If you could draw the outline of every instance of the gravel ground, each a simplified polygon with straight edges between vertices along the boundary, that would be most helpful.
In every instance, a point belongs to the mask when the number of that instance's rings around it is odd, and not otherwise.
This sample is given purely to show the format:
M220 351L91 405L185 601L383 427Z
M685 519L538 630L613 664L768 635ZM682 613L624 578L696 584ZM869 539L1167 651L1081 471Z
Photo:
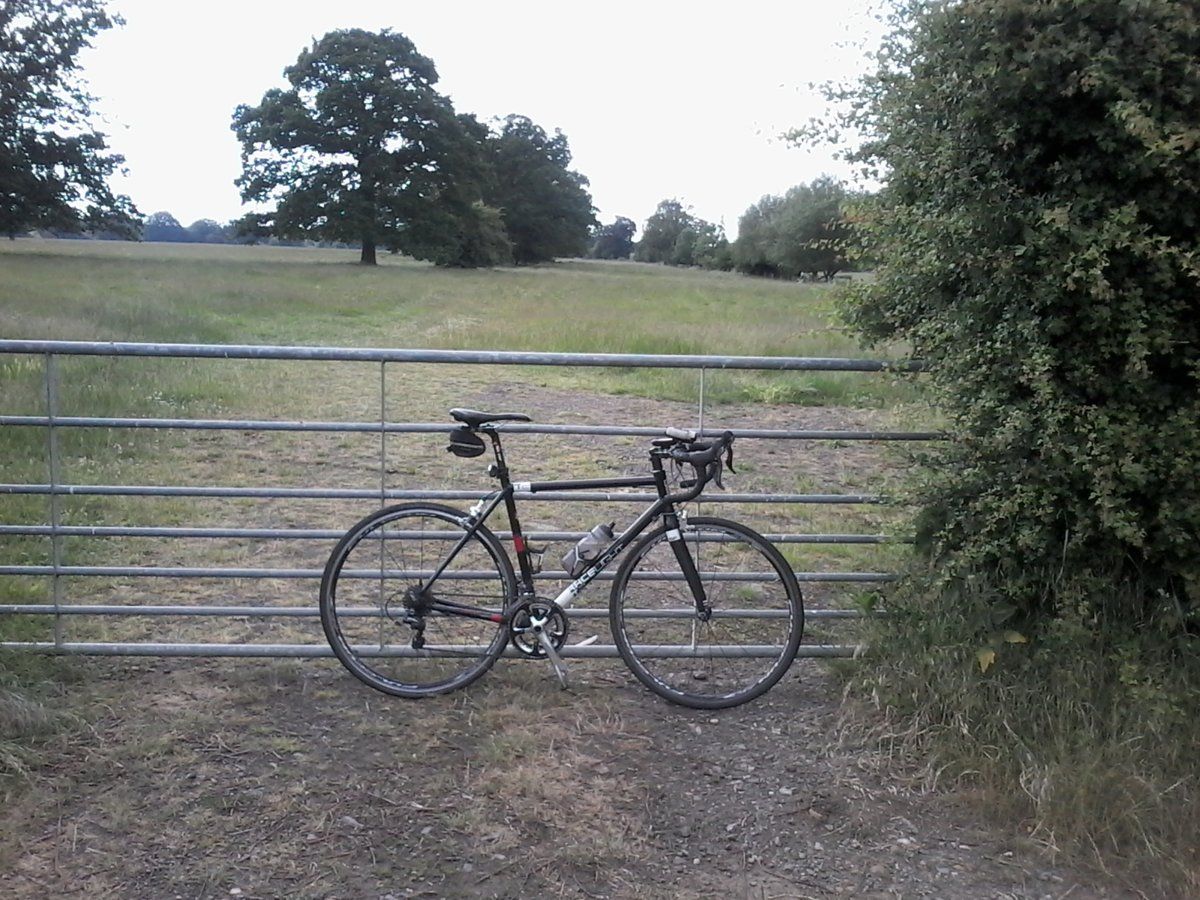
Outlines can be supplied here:
M50 763L4 813L5 850L0 857L0 893L7 897L456 897L801 898L805 897L1082 898L1133 896L1050 864L1018 836L987 829L956 808L951 797L917 793L872 770L869 750L846 743L838 727L838 693L817 662L799 661L784 682L759 702L717 714L673 708L639 687L617 663L576 664L572 690L562 692L543 664L502 663L481 682L459 695L414 702L389 701L360 686L331 662L202 662L141 664L101 661L88 664L93 702L104 711L92 728L51 753Z

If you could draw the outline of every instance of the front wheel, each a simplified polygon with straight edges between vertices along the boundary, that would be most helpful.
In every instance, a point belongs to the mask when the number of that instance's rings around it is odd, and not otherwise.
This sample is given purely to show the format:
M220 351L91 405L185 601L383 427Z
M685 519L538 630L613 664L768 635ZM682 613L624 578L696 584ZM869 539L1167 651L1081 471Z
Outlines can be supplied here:
M386 508L363 519L346 533L333 550L324 571L319 600L322 625L333 652L351 673L373 688L395 696L414 697L443 693L465 686L484 674L505 649L509 630L499 619L517 594L513 567L497 538L482 525L467 537L466 513L438 504L415 503ZM430 589L424 586L461 540L463 544ZM453 605L478 612L477 616L446 611Z
M697 569L707 599L708 613L700 613L663 525L646 535L631 549L615 577L610 602L610 620L614 641L624 661L645 686L667 700L692 708L715 709L737 706L763 694L785 674L797 653L803 633L804 615L801 594L792 570L777 549L757 532L736 522L713 517L690 517L680 535Z

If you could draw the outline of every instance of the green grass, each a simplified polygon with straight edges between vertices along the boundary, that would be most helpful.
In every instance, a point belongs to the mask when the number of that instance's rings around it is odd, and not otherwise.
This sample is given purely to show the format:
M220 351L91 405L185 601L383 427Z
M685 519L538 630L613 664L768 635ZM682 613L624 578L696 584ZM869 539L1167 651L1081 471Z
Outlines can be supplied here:
M831 288L640 264L578 261L532 268L483 271L446 270L400 258L386 258L376 269L360 267L353 251L286 248L27 240L0 241L0 336L18 338L498 349L580 352L841 356L861 355L835 322ZM204 361L63 357L57 359L60 415L188 417L245 411L263 388L263 370ZM870 374L709 372L705 376L705 401L716 404L729 401L858 406L896 405L911 394L911 385ZM145 479L144 460L165 457L179 435L124 430L64 429L57 436L62 480L75 483ZM548 385L694 402L701 374L681 369L503 368L494 375ZM0 482L33 483L49 480L47 435L41 428L0 429ZM24 356L0 358L0 413L19 414L45 411L45 358ZM92 524L120 517L122 500L74 497L62 513L69 524ZM45 538L8 538L4 558L18 564L49 564L52 545ZM7 521L48 522L50 500L35 496L6 496ZM46 599L42 580L0 579L0 600L15 596ZM278 400L287 383L285 364L275 365L271 389ZM86 547L101 547L94 542L72 550L72 561L86 562ZM293 398L300 415L315 415L302 398Z
M831 287L631 263L577 261L524 269L446 270L400 258L387 258L374 270L356 265L354 251L196 245L170 245L24 240L0 245L6 280L0 288L0 333L28 338L142 340L454 348L581 352L845 357L864 355L836 323ZM722 372L707 392L710 402L763 401L821 405L888 406L912 398L911 384L865 374ZM547 370L536 373L540 381L672 399L695 397L698 373L685 370Z
M831 288L640 264L578 261L534 268L481 271L446 270L400 258L387 258L375 269L358 266L354 251L289 248L24 240L0 243L0 336L22 338L532 350L572 352L835 356L863 355L836 324ZM248 365L236 375L205 361L91 358L59 358L60 414L110 416L193 416L220 413L255 395L264 373ZM913 395L912 384L883 375L712 371L705 374L705 401L902 408ZM700 373L685 369L506 367L492 371L497 379L693 402L699 394ZM59 435L64 480L80 483L119 479L157 446L163 450L179 437L124 430L67 429ZM46 436L41 429L8 428L0 431L0 482L40 482L48 479ZM37 413L45 410L44 359L33 357L0 358L0 412ZM51 544L45 538L9 539L5 557L21 564L48 564ZM112 517L120 501L80 498L70 502L69 522L82 525ZM49 502L45 497L8 497L9 521L48 522ZM0 595L43 596L41 584L7 578Z
M390 257L375 269L360 267L353 251L27 240L0 243L0 335L27 338L531 350L577 352L838 356L863 355L837 325L831 288L629 263L575 262L519 270L457 271ZM261 415L254 402L269 383L273 416L302 418L363 417L363 412L342 402L297 395L286 364L215 364L205 361L62 358L62 414L136 416ZM705 401L889 408L901 428L913 386L881 374L706 372ZM159 483L144 464L150 458L172 459L180 434L70 429L60 432L63 481ZM701 373L683 369L500 367L487 370L489 377L552 387L696 402ZM0 437L0 482L39 482L47 479L45 436L40 429L7 429ZM3 412L38 412L43 408L42 359L21 358L0 369ZM118 498L74 498L63 508L69 524L146 523L146 506ZM800 568L875 568L871 549L809 546L795 560ZM4 557L20 564L49 564L49 539L11 539ZM47 602L46 579L0 579L0 602L8 597ZM14 497L8 521L49 522L49 502L43 497ZM79 565L102 559L105 541L68 541L68 561ZM23 625L22 639L50 639L51 621L43 617ZM362 393L367 417L375 414L373 372ZM439 366L435 377L454 376L454 367ZM161 502L155 509L162 525L169 512ZM402 397L403 375L388 396Z

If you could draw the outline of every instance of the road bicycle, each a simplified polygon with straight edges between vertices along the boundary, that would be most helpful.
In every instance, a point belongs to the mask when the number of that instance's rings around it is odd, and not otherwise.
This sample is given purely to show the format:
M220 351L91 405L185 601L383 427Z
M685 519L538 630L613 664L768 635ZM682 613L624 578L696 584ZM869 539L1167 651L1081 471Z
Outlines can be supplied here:
M769 540L742 524L723 518L688 515L682 507L734 466L730 431L710 440L693 431L669 428L649 448L650 473L642 476L542 482L512 482L497 423L530 421L526 415L451 409L455 421L448 450L463 458L484 455L488 436L494 458L487 471L500 485L467 511L435 503L412 502L381 509L352 526L335 546L324 570L319 599L323 628L336 657L361 681L384 693L413 699L463 688L483 675L502 654L548 660L565 688L568 679L564 655L572 655L568 607L628 547L612 582L608 618L617 652L640 682L666 700L692 708L722 709L753 700L776 684L795 659L802 637L805 611L793 569ZM534 585L545 549L531 546L522 533L516 494L654 487L658 497L619 535L606 524L592 529L564 559L566 587L552 597L539 596ZM507 515L516 571L499 537L484 524L503 505Z

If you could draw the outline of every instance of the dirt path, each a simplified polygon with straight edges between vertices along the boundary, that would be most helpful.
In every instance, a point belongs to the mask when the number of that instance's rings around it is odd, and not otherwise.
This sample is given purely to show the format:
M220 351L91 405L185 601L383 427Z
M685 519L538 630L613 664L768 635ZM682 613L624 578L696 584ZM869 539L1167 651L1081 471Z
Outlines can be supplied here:
M4 852L0 894L15 898L62 896L146 897L582 897L663 898L943 897L1078 898L1124 896L1083 884L1074 874L1048 866L1028 848L973 824L944 799L911 793L860 768L861 749L838 741L836 692L816 662L804 661L763 701L717 715L673 708L644 691L616 663L576 665L574 689L563 693L543 666L503 662L483 682L458 695L413 703L388 701L357 685L332 663L156 662L146 665L98 661L87 664L103 714L91 730L59 750L28 792L5 812L5 829L15 842Z
M390 700L359 685L333 662L97 660L80 663L88 680L77 698L92 724L47 753L47 763L0 815L0 897L244 898L563 897L664 898L944 897L1079 898L1124 896L1049 865L1019 839L983 829L945 799L917 794L861 765L868 752L841 739L837 684L815 660L799 660L783 683L758 703L717 714L673 708L639 687L617 661L576 663L569 693L541 665L506 661L466 692L416 703ZM190 436L180 459L163 459L145 478L154 483L362 486L378 482L378 438L207 433ZM444 373L407 392L398 384L389 418L439 422L447 405L501 406L531 413L543 421L687 424L695 408ZM747 444L736 490L867 491L879 485L880 450L871 446ZM644 459L641 441L515 438L524 477L576 477L636 470ZM113 554L142 563L320 567L327 545L160 542L113 548ZM312 586L293 582L141 581L91 588L126 601L312 604ZM271 502L171 505L172 522L342 528L362 514L362 504ZM326 379L310 366L275 396L280 416L371 419L369 380ZM315 620L159 621L135 625L123 638L321 642ZM479 487L479 468L454 463L436 440L396 438L388 444L388 483ZM716 424L839 429L881 425L883 415L861 411L759 407L723 408ZM766 530L870 530L878 525L870 508L843 509L849 525L831 528L827 510L743 509ZM528 528L590 525L594 511L574 504L565 523L538 511ZM818 583L805 591L811 606L835 603L834 590ZM813 547L811 566L836 568L845 563L830 550Z

